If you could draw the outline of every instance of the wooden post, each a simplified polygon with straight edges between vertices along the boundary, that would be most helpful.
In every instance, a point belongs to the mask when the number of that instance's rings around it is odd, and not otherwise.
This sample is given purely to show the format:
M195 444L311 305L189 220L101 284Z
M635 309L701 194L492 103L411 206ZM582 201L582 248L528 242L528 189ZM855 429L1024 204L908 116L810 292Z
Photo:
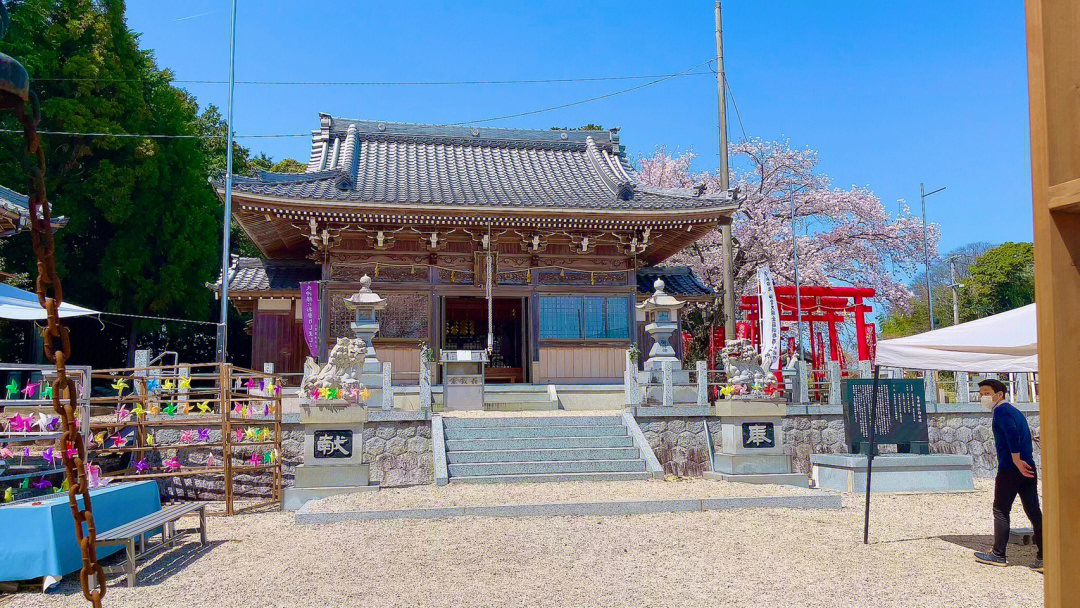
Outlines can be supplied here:
M1075 432L1080 426L1080 396L1075 385L1076 346L1080 338L1080 275L1077 265L1080 260L1080 111L1080 61L1080 0L1027 0L1026 7L1032 171L1035 280L1038 328L1044 521L1045 607L1054 608L1072 605L1080 594L1080 535L1075 534L1076 521L1080 520L1080 443L1075 441Z

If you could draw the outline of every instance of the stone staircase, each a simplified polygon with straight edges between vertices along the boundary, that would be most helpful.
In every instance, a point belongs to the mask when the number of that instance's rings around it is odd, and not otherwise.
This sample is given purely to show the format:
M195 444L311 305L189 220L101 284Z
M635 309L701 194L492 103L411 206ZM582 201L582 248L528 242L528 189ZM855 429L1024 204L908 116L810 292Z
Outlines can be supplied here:
M559 409L557 394L553 385L541 384L489 384L484 387L484 410L491 411L549 411Z
M558 416L505 417L443 417L449 483L455 483L636 480L649 478L645 457L637 447L621 416Z

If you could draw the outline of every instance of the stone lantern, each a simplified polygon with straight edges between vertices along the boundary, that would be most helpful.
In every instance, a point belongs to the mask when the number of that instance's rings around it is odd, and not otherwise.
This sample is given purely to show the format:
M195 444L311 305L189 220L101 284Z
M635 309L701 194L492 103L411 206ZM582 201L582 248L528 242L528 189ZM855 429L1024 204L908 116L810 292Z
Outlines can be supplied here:
M658 278L654 284L654 292L647 300L637 305L638 309L644 312L651 321L644 329L654 341L644 365L644 370L661 370L664 363L670 363L671 370L681 370L681 361L675 356L675 352L670 342L672 334L678 329L677 318L678 312L686 303L678 300L664 291L665 285L664 281Z
M362 371L366 374L380 373L380 366L373 343L373 339L380 329L377 313L381 312L386 307L386 300L370 290L371 278L365 274L360 279L361 289L344 300L347 309L354 312L354 320L350 323L350 327L356 337L362 340L366 347L366 352Z

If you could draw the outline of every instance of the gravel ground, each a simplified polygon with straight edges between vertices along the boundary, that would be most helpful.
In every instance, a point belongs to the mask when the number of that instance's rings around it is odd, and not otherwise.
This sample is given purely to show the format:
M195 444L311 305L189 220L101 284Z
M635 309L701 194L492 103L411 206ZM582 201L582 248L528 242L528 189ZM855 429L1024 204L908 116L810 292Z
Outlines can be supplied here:
M314 527L293 525L291 513L268 513L210 519L210 548L186 544L140 570L139 588L111 587L105 600L107 607L186 606L460 606L465 605L532 606L666 606L917 607L960 606L1028 607L1042 606L1042 576L1024 567L1033 557L1033 548L1011 546L1012 567L1000 568L974 563L971 549L986 547L991 529L991 483L979 480L979 492L949 495L882 495L874 498L870 546L862 545L862 501L857 495L846 496L843 510L746 510L603 517L469 518L351 522ZM21 592L0 605L56 608L85 605L71 576L56 595ZM1024 525L1023 516L1016 515L1013 525Z
M362 492L330 497L308 503L311 512L334 512L488 505L556 503L730 497L783 496L809 494L808 490L789 486L749 484L697 479L677 479L672 477L664 480L632 481L534 483L502 484L453 484L442 487L431 485L382 489L376 492Z

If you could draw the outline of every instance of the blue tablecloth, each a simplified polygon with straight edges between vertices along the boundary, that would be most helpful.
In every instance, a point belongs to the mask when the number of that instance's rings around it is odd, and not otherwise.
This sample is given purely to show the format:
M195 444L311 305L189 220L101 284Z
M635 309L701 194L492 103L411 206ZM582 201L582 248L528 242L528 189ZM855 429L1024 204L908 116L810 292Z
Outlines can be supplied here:
M76 540L74 523L66 491L35 504L28 502L0 507L0 582L32 579L44 576L61 576L81 569L81 554ZM97 532L100 533L152 513L160 509L158 485L152 481L116 483L90 492ZM98 547L97 556L101 558L121 550L120 546Z

